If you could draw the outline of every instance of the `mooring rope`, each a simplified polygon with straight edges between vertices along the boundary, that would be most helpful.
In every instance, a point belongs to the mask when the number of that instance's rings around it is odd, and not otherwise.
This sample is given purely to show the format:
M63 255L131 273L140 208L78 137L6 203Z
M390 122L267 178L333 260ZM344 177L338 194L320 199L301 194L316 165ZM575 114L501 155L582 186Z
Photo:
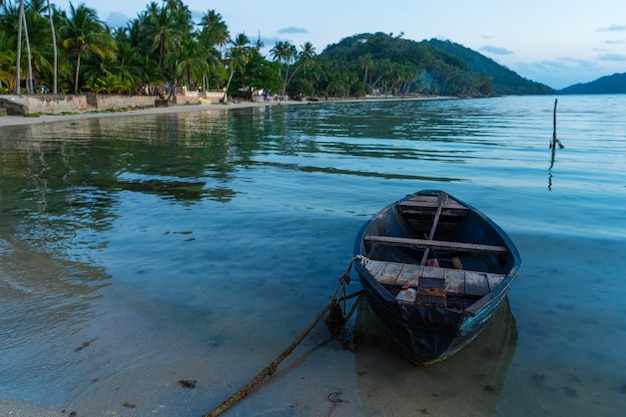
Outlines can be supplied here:
M290 346L286 349L272 362L258 374L247 384L225 401L219 406L208 413L204 414L203 417L214 417L219 415L232 406L247 396L251 389L263 381L265 378L274 374L279 365L288 355L292 353L295 349L322 318L331 308L333 304L339 300L332 300L319 314L314 320L295 340ZM344 300L360 295L363 291L362 290L348 295L341 298Z
M350 283L350 274L352 266L355 261L360 261L363 266L365 266L369 260L367 257L360 255L356 255L350 261L346 270L338 279L338 286L333 295L333 300L338 300L342 298L344 302L344 306L343 311L347 310L345 307L346 293L346 288Z
M364 292L361 290L345 296L345 287L349 284L350 280L349 274L353 263L356 259L362 262L367 262L367 258L357 255L351 261L345 273L340 276L339 280L339 284L331 302L324 308L307 328L272 362L258 374L247 384L217 407L201 417L216 417L247 396L251 389L262 382L265 378L270 376L275 373L277 368L284 359L292 353L295 349L323 317L324 315L341 301L345 302L346 300L357 296ZM344 294L338 298L338 292Z

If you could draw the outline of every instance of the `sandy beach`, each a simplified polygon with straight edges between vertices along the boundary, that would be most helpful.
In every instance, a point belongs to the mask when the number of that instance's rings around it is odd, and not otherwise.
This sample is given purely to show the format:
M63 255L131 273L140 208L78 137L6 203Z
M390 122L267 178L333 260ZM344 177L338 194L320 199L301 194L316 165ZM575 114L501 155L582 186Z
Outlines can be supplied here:
M78 119L115 117L133 115L152 115L191 112L208 111L208 110L225 111L244 108L273 106L290 105L304 105L328 103L353 102L406 101L450 99L452 97L443 97L426 96L406 98L398 97L381 98L375 97L325 100L315 101L299 101L291 100L278 102L274 101L266 102L259 102L247 101L235 103L223 104L219 103L192 105L175 105L167 107L154 107L141 109L122 111L112 111L81 113L66 115L42 115L38 117L10 116L0 117L0 127L39 124L78 120Z

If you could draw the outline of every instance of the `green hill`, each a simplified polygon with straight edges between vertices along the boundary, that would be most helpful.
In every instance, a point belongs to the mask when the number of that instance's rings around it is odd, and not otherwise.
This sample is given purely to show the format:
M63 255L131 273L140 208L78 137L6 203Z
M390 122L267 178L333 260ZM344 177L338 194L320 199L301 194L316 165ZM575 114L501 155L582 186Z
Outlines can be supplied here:
M555 91L551 88L543 84L526 79L520 76L515 72L497 63L491 59L473 50L456 43L434 39L430 39L427 43L441 50L462 60L470 70L480 74L484 74L492 76L492 86L494 94L503 95L516 95L553 94Z
M617 73L609 76L605 76L591 82L585 83L581 83L570 86L558 91L558 94L626 94L626 73Z
M356 80L352 85L351 92L358 94L355 87L361 84L363 93L376 92L386 94L433 94L457 96L485 96L500 95L553 94L554 90L545 85L522 78L514 72L475 51L451 42L434 40L418 42L382 33L364 33L345 38L336 44L330 45L319 55L323 62L332 65L352 80Z
M404 39L381 33L372 34L364 33L342 39L339 43L330 45L319 55L322 60L333 64L350 78L359 80L365 90L376 91L385 94L404 94L419 93L449 95L492 95L491 78L470 71L463 61L432 46L427 43Z

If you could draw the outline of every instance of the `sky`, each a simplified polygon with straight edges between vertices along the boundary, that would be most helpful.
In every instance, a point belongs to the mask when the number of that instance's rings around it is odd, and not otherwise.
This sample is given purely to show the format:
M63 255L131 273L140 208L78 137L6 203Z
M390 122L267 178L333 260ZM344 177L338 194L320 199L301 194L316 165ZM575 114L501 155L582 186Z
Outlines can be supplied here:
M255 42L259 37L266 47L261 51L267 54L277 41L288 41L300 48L305 42L311 42L319 54L329 45L356 34L381 32L417 41L434 38L451 41L472 49L511 69L523 77L559 89L578 83L590 82L603 76L626 72L626 0L531 0L511 2L499 0L269 0L183 0L197 22L211 8L220 14L230 30L231 37L243 32ZM121 26L145 9L149 0L74 0L74 6L83 3L96 10L100 19L115 27ZM51 0L61 9L69 11L69 1Z

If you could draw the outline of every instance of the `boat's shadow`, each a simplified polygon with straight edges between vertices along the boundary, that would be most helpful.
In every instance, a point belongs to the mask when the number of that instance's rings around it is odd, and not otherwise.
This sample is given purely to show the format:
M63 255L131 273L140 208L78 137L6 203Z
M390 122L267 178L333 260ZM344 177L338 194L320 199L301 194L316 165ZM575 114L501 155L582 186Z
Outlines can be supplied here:
M474 415L479 416L492 415L495 410L502 387L517 345L517 330L515 320L510 310L509 302L506 298L486 328L473 342L445 361L426 367L415 366L403 357L398 348L390 341L374 318L365 297L361 296L355 321L356 347L355 351L357 379L361 398L370 415Z

